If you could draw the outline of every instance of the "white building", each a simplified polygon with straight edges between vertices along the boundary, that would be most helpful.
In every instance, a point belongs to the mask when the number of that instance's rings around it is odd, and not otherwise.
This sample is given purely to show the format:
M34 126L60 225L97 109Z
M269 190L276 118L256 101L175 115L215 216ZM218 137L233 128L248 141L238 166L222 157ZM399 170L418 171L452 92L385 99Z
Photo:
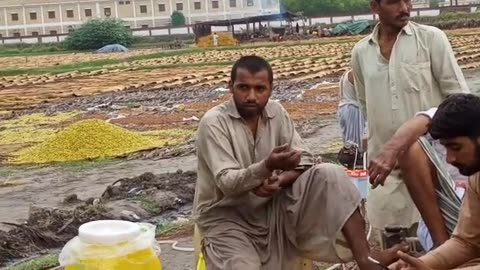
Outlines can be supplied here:
M0 0L0 36L5 37L31 36L66 33L75 27L90 19L97 18L119 18L128 22L130 28L148 28L170 25L170 15L175 11L181 11L185 16L188 24L203 21L245 17L266 14L280 13L280 5L279 0Z

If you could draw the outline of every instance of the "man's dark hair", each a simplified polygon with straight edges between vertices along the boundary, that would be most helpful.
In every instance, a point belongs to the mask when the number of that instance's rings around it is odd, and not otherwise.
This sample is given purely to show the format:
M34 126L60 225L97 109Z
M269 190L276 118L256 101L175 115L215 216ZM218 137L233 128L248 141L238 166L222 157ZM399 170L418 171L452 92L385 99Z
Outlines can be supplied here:
M248 70L250 73L255 74L261 71L265 70L269 73L268 74L270 84L273 84L273 72L272 68L268 62L264 59L258 56L253 55L251 56L244 56L239 59L233 66L231 73L231 83L235 82L235 81L237 74L238 69L242 68Z
M449 139L457 137L467 137L476 138L480 136L480 97L470 94L455 94L446 99L439 107L435 115L432 120L430 131L431 136L435 139Z

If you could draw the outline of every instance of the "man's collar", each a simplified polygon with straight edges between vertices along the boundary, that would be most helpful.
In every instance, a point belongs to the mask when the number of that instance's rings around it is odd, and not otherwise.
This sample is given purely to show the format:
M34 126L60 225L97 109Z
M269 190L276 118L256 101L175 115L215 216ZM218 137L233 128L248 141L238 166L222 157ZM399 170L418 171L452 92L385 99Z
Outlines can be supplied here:
M236 105L232 97L227 103L226 105L228 114L232 117L235 118L239 119L242 118L239 113L237 109ZM270 119L274 118L276 114L273 107L272 106L272 101L269 100L264 110L263 114L264 118L265 116Z
M378 44L378 36L380 23L377 23L369 39L370 42L373 42ZM401 32L402 32L410 36L413 35L412 24L413 23L409 21L406 26L402 28Z

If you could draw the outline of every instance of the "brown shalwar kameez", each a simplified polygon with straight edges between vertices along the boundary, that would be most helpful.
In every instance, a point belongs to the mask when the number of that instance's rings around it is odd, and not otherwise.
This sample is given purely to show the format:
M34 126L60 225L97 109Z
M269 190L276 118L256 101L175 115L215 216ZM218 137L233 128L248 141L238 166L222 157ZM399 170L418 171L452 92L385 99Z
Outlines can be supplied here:
M258 126L256 139L239 114L233 101L231 100L208 111L201 121L197 135L198 163L198 177L194 205L195 218L203 238L202 244L208 270L223 269L280 269L291 270L296 256L313 259L318 261L337 262L352 260L352 256L343 239L341 230L347 220L359 206L361 198L355 187L347 177L342 167L330 164L314 165L313 158L292 125L289 115L279 103L270 100L265 109ZM291 187L285 188L271 198L260 198L251 191L262 184L272 173L265 166L265 160L274 147L289 143L293 131L295 132L292 147L303 152L301 162L298 169L306 170Z
M430 268L440 270L460 269L463 270L480 270L480 181L480 173L469 178L469 183L465 197L462 206L457 226L453 234L452 238L436 249L421 258Z

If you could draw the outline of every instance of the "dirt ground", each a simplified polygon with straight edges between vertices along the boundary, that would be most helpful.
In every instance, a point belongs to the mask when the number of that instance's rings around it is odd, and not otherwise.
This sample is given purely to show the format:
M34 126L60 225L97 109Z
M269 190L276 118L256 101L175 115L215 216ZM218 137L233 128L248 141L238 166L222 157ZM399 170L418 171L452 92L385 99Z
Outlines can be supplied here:
M25 225L12 234L26 242L35 241L34 246L10 247L18 249L18 254L34 254L49 247L46 243L53 243L52 247L57 248L61 242L75 234L74 226L90 220L87 214L94 213L91 218L122 218L126 210L154 223L172 222L181 218L188 218L191 214L191 202L193 198L194 178L189 177L179 182L178 169L186 171L195 170L196 162L194 154L183 157L153 161L149 160L136 160L85 165L78 167L52 167L40 169L17 169L7 172L12 178L23 180L22 184L16 180L10 181L19 185L0 189L0 207L12 210L2 215L0 222L12 222ZM306 142L315 154L330 152L339 146L339 131L334 117L329 117L319 124L320 128L306 138ZM193 269L194 253L173 250L170 245L162 245L162 259L165 269ZM83 205L83 201L88 201L87 206L74 210L80 212L78 220L70 217L73 207ZM30 229L35 226L49 231L58 232L53 239L49 233L45 235ZM190 236L180 239L181 246L192 247L194 239ZM100 198L106 210L89 205L93 199ZM40 215L34 214L32 219L32 211L43 207L54 208ZM129 200L130 195L140 199L142 207ZM12 236L0 236L1 240L15 243L16 238L9 240ZM62 224L70 218L76 222ZM163 176L154 181L154 174ZM3 229L10 229L13 227L3 225ZM165 173L173 173L170 177ZM156 218L154 214L162 214ZM118 180L119 177L127 180Z
M99 197L107 186L120 178L129 177L135 177L147 172L155 174L161 174L175 172L179 169L185 171L196 170L196 158L194 154L188 156L157 160L127 160L92 163L85 163L81 165L70 166L66 165L41 168L15 167L6 167L0 168L0 174L7 179L2 183L11 183L6 187L0 188L0 209L10 209L0 216L0 222L17 222L27 218L30 205L44 207L58 207L64 197L75 193L80 199L87 199L91 197ZM306 138L306 142L315 154L330 152L328 148L337 146L340 140L338 127L335 123L335 119L331 117L324 120L323 127L310 137Z
M3 212L0 218L0 222L13 222L27 218L29 205L44 206L56 206L65 196L75 193L80 198L98 197L107 186L121 177L134 177L149 172L160 174L177 171L179 169L186 171L196 169L196 159L193 153L185 156L159 160L145 159L117 160L105 162L88 162L72 165L51 166L42 168L34 167L13 167L4 166L0 167L0 209L10 209ZM339 132L334 115L320 117L323 118L310 124L309 131L300 131L314 154L329 153L338 148L340 141ZM473 92L480 93L480 71L466 71L465 76ZM295 90L293 93L278 95L281 99L289 100L299 92ZM311 125L316 125L320 130L312 129ZM297 128L302 129L306 125L298 125ZM308 134L313 130L314 134Z

